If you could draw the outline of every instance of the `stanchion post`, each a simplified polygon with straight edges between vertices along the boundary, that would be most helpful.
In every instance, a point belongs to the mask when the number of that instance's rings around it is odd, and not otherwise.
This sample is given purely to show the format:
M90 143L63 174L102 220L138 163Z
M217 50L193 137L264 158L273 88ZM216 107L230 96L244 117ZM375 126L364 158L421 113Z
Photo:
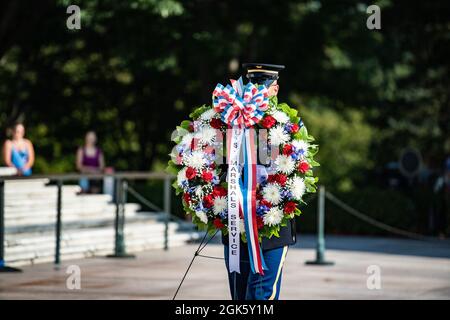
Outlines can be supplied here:
M0 180L0 272L21 272L21 270L16 268L6 266L5 264L4 247L5 240L4 236L5 234L4 217L5 210L4 191L5 182L4 180Z
M121 200L122 194L121 190L122 186L120 177L116 179L115 200L116 207L115 228L115 250L114 255L117 256L119 255L121 250L120 231L120 220Z
M166 176L164 180L164 209L165 219L164 240L164 250L168 250L169 248L169 224L171 208L171 180L169 176Z
M62 190L63 184L62 180L58 180L57 183L57 206L56 227L56 232L55 236L56 240L55 249L55 256L54 263L57 268L60 264L61 239L62 215Z
M325 214L325 187L320 185L319 190L318 202L317 223L317 237L316 256L316 260L312 261L307 261L306 264L311 265L333 265L335 262L327 261L325 259L325 238L324 234Z
M117 177L115 185L116 190L115 195L116 212L115 223L115 247L114 254L106 256L113 258L133 258L136 256L126 253L124 237L125 211L126 196L128 185L126 181L121 181L123 180Z

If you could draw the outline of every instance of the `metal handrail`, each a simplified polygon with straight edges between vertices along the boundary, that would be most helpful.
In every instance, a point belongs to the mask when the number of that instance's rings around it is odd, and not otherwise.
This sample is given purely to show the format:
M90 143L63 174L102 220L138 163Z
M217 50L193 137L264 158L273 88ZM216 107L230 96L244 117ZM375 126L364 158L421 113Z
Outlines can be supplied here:
M133 188L129 186L128 185L127 191L132 195L139 201L150 209L153 210L160 212L164 212L164 209L163 209L156 205L151 202L143 196ZM171 215L171 219L172 218L176 221L178 221L184 223L187 221L175 215Z
M38 174L30 176L0 176L0 181L17 180L28 180L47 179L55 181L68 181L77 180L83 178L94 179L102 179L106 177L111 177L115 178L135 180L144 179L150 179L163 180L168 177L174 178L174 175L169 174L162 172L151 172L129 171L124 172L106 173L76 173L46 174Z
M16 271L18 270L5 265L4 256L4 237L5 233L4 218L4 187L6 181L21 181L43 179L47 179L57 184L57 202L56 213L55 234L56 242L54 263L57 267L60 263L60 255L62 227L62 189L66 181L78 180L84 178L95 180L99 180L108 177L115 178L115 197L116 213L114 227L115 225L115 245L114 254L109 257L129 257L125 249L124 233L125 217L125 209L126 195L128 191L128 184L127 180L144 180L151 179L164 181L164 203L163 210L165 214L164 245L164 249L168 251L168 232L169 222L171 215L170 201L171 195L171 181L175 176L161 172L139 172L133 171L129 172L103 173L88 174L82 173L46 174L39 174L31 176L0 176L0 272L5 271Z

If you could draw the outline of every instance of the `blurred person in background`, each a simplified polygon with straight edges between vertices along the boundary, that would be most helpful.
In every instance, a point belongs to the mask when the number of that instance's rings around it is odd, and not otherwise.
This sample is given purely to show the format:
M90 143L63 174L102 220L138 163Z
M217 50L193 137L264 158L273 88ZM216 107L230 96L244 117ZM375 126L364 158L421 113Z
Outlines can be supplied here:
M78 148L76 156L76 164L77 170L81 173L85 174L89 174L102 173L105 165L103 153L101 149L97 145L97 134L93 131L88 131L85 136L85 141L83 146ZM99 193L101 188L101 180L91 180L91 181L86 178L82 178L80 181L81 193Z
M15 167L17 170L17 174L23 176L30 176L32 173L32 167L34 163L35 157L33 145L31 141L24 138L25 134L25 126L21 123L16 123L10 130L11 139L6 140L3 146L3 159L5 164L9 167Z

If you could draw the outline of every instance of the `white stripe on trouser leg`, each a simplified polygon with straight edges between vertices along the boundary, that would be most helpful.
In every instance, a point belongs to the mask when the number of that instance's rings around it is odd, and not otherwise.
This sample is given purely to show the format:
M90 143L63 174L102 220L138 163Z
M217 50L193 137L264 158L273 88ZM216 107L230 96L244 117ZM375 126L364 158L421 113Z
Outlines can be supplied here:
M278 269L277 274L272 290L272 294L269 298L269 300L273 300L275 298L277 291L277 284L279 280L284 262L287 253L288 247L289 246L285 246L283 249L283 251L282 255Z

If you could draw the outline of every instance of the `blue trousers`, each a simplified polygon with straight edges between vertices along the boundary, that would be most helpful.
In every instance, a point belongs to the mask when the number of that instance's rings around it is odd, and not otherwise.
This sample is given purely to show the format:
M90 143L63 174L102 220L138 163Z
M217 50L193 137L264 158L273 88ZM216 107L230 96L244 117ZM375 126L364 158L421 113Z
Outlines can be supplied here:
M229 257L227 244L224 247L224 251L225 261L228 273L229 284L231 296L233 300L278 300L280 291L281 280L283 264L288 250L288 246L286 246L269 250L263 250L263 256L268 270L264 270L264 275L257 274L253 274L250 267L248 250L246 244L241 244L240 251L240 273L230 273L228 265Z

